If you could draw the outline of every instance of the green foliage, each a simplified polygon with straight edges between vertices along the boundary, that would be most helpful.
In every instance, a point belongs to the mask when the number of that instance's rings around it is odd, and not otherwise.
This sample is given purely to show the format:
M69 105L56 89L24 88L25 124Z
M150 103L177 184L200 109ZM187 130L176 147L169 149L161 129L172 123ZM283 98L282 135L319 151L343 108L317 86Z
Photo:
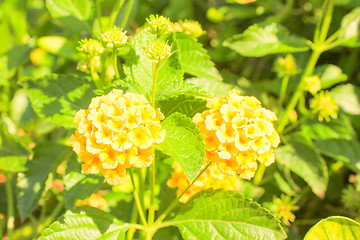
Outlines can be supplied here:
M343 110L345 112L349 114L358 115L360 114L360 88L351 84L344 84L346 85L341 85L337 87L332 90L332 94L337 103Z
M338 67L334 65L328 64L330 65L323 65L315 68L314 73L316 75L318 75L321 81L321 88L324 89L331 87L339 83L347 80L347 76L343 73L342 72L341 68Z
M179 228L184 239L248 239L285 239L286 235L278 220L265 209L255 202L247 198L240 193L227 191L204 191L203 193L196 196L180 210L179 214L167 224L175 225Z
M110 214L102 211L95 208L87 207L83 207L77 209L73 211L68 211L58 220L52 224L48 228L43 231L39 240L52 239L66 240L67 239L79 240L88 239L104 239L116 239L120 240L125 239L125 234L129 226L120 221Z
M340 45L350 47L359 47L360 45L360 7L354 9L342 19L339 37L338 38L338 45Z
M67 146L56 143L50 142L42 142L37 145L34 150L34 156L32 160L28 162L27 171L25 171L23 176L20 179L18 183L18 207L21 219L25 220L28 215L36 208L46 186L46 182L50 173L55 169L60 160L62 160L65 155L70 153L71 149Z
M178 97L174 98L170 98L159 102L160 107L162 112L165 116L169 116L174 113L177 112L184 114L189 117L192 118L196 113L201 112L202 112L207 109L206 106L206 100L202 98L197 98L193 96L183 95L179 95Z
M30 79L23 82L23 86L27 89L27 92L33 107L36 113L43 118L48 119L67 128L76 128L73 120L75 113L80 109L88 108L91 98L95 96L93 92L95 85L86 78L82 78L74 75L52 75L38 79Z
M251 26L241 34L233 37L225 42L224 41L224 46L228 47L232 49L240 54L244 56L253 57L259 57L264 56L270 54L281 53L300 52L309 50L308 43L306 39L296 36L290 35L287 29L280 25L273 23L269 24L256 24Z
M166 136L164 141L159 146L162 152L170 156L180 164L190 182L194 180L204 162L205 152L205 147L204 142L200 134L200 131L194 122L183 114L179 113L174 113L165 119L162 123L162 128L166 130Z
M356 240L360 234L360 224L353 220L346 217L337 216L333 216L322 220L312 227L303 240L336 240L334 239L343 240Z
M302 142L291 141L287 144L276 149L276 160L279 164L284 165L289 169L304 179L311 188L314 193L318 196L322 198L324 197L328 182L328 170L326 164L324 160L313 148Z

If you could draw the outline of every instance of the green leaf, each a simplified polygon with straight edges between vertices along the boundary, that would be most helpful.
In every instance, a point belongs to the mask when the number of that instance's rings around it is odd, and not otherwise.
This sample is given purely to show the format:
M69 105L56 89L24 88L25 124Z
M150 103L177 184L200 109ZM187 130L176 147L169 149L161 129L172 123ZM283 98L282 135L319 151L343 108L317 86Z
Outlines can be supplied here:
M357 240L360 235L360 224L357 222L349 218L340 216L333 216L322 220L312 227L307 233L304 240Z
M206 51L199 42L188 34L177 32L179 33L174 33L173 40L173 45L175 46L175 50L178 57L182 69L187 73L197 77L216 80L221 81L222 79L221 75L218 72Z
M324 89L331 87L336 84L347 80L347 75L343 73L341 69L337 66L335 65L330 64L326 65L323 65L315 68L314 75L318 75L321 81L321 88Z
M301 130L303 135L311 139L317 140L333 138L353 139L356 135L355 131L352 126L350 120L345 116L340 117L336 119L333 119L329 122L320 122L316 120L311 119L307 119L301 126Z
M207 97L212 96L202 89L198 87L194 84L190 82L186 81L181 80L183 79L178 79L176 80L171 82L167 84L162 87L161 91L158 92L157 98L158 100L162 100L170 98L173 98L183 94L190 96L196 96Z
M172 98L162 101L159 102L159 105L163 114L167 117L176 112L182 113L191 118L198 112L202 112L206 110L206 100L202 98L197 98L193 96L181 95L177 96L179 97L173 98Z
M181 209L179 214L172 220L168 223L178 227L184 239L197 239L201 240L206 239L246 239L253 240L258 239L277 240L286 238L286 234L279 222L267 209L263 208L257 203L238 192L222 191L205 191L195 196Z
M20 141L9 133L8 132L2 120L0 118L0 169L5 171L18 172L26 170L25 164L29 158L30 152L27 148L22 145Z
M315 147L323 154L330 157L342 162L348 167L355 172L360 173L360 143L354 139L350 140L344 139L326 139L320 140L314 142Z
M71 151L71 148L67 146L52 142L44 142L37 144L34 150L34 156L32 160L28 162L28 169L20 179L18 182L18 207L21 219L23 220L36 208L39 201L45 188L45 184L49 174L54 168L56 164L60 160L67 154Z
M346 113L354 115L360 115L360 88L351 84L346 84L337 87L332 90L331 93L337 103Z
M223 45L232 49L244 56L253 57L259 57L271 54L284 53L297 52L301 52L309 50L308 41L304 38L298 36L290 35L287 29L279 24L273 23L263 23L261 24L255 24L251 26L241 34L237 35L225 41Z
M50 53L71 59L77 60L79 59L79 55L76 50L76 47L73 42L70 41L64 37L58 36L45 36L37 39L37 45L41 48Z
M99 240L114 239L121 240L125 239L125 235L129 225L122 222L110 214L95 208L87 207L82 207L73 211L68 211L59 219L42 232L39 240L46 240L50 239L63 240L85 240L83 239Z
M203 89L211 94L219 96L223 96L227 95L229 90L233 88L233 86L224 82L220 81L213 81L208 79L202 78L192 78L187 80L188 81Z
M360 7L356 7L358 8L353 9L350 13L344 16L341 22L340 33L337 40L334 42L338 45L350 47L359 47L360 45Z
M328 180L328 170L325 162L323 158L311 147L305 143L293 141L289 141L286 145L280 147L275 150L276 157L276 161L280 164L285 166L305 180L312 190L318 197L322 198L325 196L325 192L327 188Z
M160 150L164 153L170 156L174 159L180 164L186 175L189 181L192 182L196 176L204 162L205 152L205 145L203 140L200 134L200 131L194 122L183 114L179 113L174 113L165 119L162 123L162 128L166 130L166 136L164 141L160 145Z
M78 110L87 108L91 100L95 95L92 90L96 89L95 85L86 78L81 78L74 75L55 75L55 74L43 78L31 80L31 79L23 82L23 86L27 89L28 96L35 111L39 116L59 124L67 128L75 128L76 126L73 120L75 114Z
M69 159L67 164L66 173L63 178L64 180L64 193L65 207L70 210L75 204L77 199L85 199L91 196L91 194L95 192L105 180L102 177L94 175L86 175L81 173L81 164L77 161L77 157L74 153Z
M91 32L90 21L93 18L95 9L93 1L83 0L46 0L46 7L50 13L53 18L61 22L69 28L79 31L86 31Z

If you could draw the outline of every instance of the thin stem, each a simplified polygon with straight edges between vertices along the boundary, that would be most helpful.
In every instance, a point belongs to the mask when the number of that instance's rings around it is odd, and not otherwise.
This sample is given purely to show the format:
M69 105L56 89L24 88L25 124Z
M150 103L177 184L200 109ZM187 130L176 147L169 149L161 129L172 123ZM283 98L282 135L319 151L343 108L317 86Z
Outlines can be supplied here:
M282 81L281 89L279 99L279 106L282 106L285 96L289 80L289 75L285 75Z
M171 211L175 208L179 201L179 200L188 190L196 181L206 170L211 164L211 162L209 162L205 167L197 176L191 183L170 205L159 217L155 222L154 225L157 226L162 222Z
M125 14L121 24L121 29L123 29L124 28L126 24L131 11L134 0L129 0Z
M155 167L155 150L153 150L154 158L153 162L152 163L152 167L151 185L151 203L149 211L148 222L151 227L154 222L155 214L156 203L155 202Z
M157 83L158 74L160 63L160 62L157 63L153 62L152 66L153 78L152 94L151 101L151 105L154 107L152 108L156 108L156 99Z
M14 208L13 188L11 183L13 174L10 172L6 172L6 184L7 204L7 233L8 239L13 239L13 233L15 221Z
M100 0L96 0L96 12L100 28L102 32L106 29L103 28L102 19L101 21L102 16L101 11L101 7Z
M258 186L259 185L260 185L262 179L266 169L266 166L264 164L260 164L257 170L253 181L254 185Z
M314 39L313 40L315 44L318 44L320 41L321 30L323 22L324 17L325 15L326 7L328 4L329 0L325 0L322 7L321 16L319 21L317 22L314 35Z
M101 89L103 86L103 84L99 76L94 67L94 65L93 61L91 61L90 66L90 73L94 82L98 89Z
M302 75L294 94L293 95L282 116L277 128L278 133L282 133L289 119L289 114L296 106L300 98L304 91L304 89L305 77L309 76L312 73L315 66L322 52L321 50L315 49L312 53L309 60L305 70Z
M136 224L138 219L138 213L137 208L134 204L132 207L131 219L130 222L132 224ZM136 231L136 228L134 227L130 227L128 231L127 232L127 238L125 239L129 240L132 240L134 235Z
M118 71L117 56L117 50L116 46L113 50L113 61L115 76L116 79L120 79L119 71Z
M147 227L147 224L146 219L144 215L143 209L140 202L138 192L138 190L135 183L133 173L133 171L130 167L130 174L131 180L133 187L133 193L135 201L139 214L139 215L144 226Z
M112 28L116 20L116 18L119 12L125 1L126 0L117 0L117 1L114 6L113 10L109 18L109 23L108 27L109 29Z
M38 235L40 233L53 222L55 221L55 220L60 214L63 209L64 205L64 201L60 201L55 207L51 214L48 218L43 221L43 223L39 224L39 226L37 227L37 231Z
M144 210L145 208L144 199L145 185L144 187L146 178L148 168L142 168L140 169L139 170L139 174L140 178L139 183L139 196L141 205ZM145 214L145 219L146 217L146 211Z
M323 19L320 33L319 38L319 42L320 44L324 42L327 36L330 25L332 18L333 10L334 6L334 2L333 0L329 0L324 3L325 9L322 10L326 12L323 12L324 16Z

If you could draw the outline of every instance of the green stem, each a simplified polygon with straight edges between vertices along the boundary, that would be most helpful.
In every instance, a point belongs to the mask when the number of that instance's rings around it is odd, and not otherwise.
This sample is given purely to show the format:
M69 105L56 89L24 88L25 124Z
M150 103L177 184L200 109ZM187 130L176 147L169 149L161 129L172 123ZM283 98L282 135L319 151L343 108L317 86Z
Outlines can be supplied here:
M139 183L139 196L141 205L143 209L145 209L144 198L145 188L144 184L145 186L146 177L148 168L142 168L140 169L139 170L139 174L140 178ZM145 219L146 217L146 211L145 214Z
M266 166L264 164L260 164L256 172L255 176L253 180L254 185L258 186L259 185L260 185L262 179L266 169Z
M103 28L102 19L101 21L102 16L101 11L101 7L100 0L96 0L96 12L99 24L101 31L102 33L105 29Z
M188 190L196 181L206 170L211 164L211 162L205 166L205 167L197 176L191 183L170 205L159 217L156 221L155 220L154 226L158 227L161 223L171 211L175 208L179 201L179 200Z
M160 63L161 62L156 63L154 61L152 65L153 79L152 93L151 100L151 105L154 107L152 108L156 108L156 99L157 83L158 74Z
M327 4L326 6L324 2L325 9L323 13L324 15L321 29L319 37L319 43L323 43L325 40L327 36L330 25L332 18L333 10L334 6L334 2L333 0L329 0L325 2L327 2Z
M289 75L288 75L284 76L284 77L282 81L281 89L279 99L279 106L282 106L285 96L289 80Z
M126 24L131 11L134 0L129 0L125 14L121 24L121 29L123 29L124 28Z
M93 61L91 61L90 66L90 73L95 84L98 89L101 89L103 86L103 84L99 76L94 67Z
M132 168L130 168L130 174L131 180L133 187L133 193L135 201L139 214L139 215L144 226L147 227L147 224L143 209L140 202L138 192L138 190L135 183L134 179L133 172Z
M149 211L148 222L151 227L154 222L155 215L155 211L156 206L155 197L155 162L155 150L153 150L154 155L154 159L152 164L151 173L151 203Z
M60 214L63 209L64 205L64 201L60 201L55 207L50 216L37 227L37 233L39 234L47 227L53 222L55 221L55 220Z
M138 220L138 213L136 205L133 205L132 208L131 218L130 223L132 224L136 224ZM127 238L125 239L130 240L132 240L134 235L136 231L136 228L135 227L131 227L127 232Z
M311 74L322 52L322 50L316 49L315 48L311 55L305 70L303 73L296 89L280 120L277 129L278 133L282 133L289 119L289 114L296 106L300 98L304 91L304 88L305 78Z
M112 28L115 23L116 19L117 16L119 12L125 1L126 0L117 0L117 1L114 6L113 10L109 18L109 23L108 27L109 29Z
M6 185L7 205L7 235L8 239L13 239L13 232L15 223L14 206L13 190L12 185L12 178L13 174L9 172L6 172Z
M117 50L116 46L113 50L113 61L115 76L116 79L120 79L119 71L118 71L117 56Z

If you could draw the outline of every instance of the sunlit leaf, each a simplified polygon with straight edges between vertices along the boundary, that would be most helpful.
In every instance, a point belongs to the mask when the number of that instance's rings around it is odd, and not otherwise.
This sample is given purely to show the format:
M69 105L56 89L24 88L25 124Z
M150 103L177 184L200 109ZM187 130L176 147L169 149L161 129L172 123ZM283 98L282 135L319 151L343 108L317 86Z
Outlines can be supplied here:
M344 16L341 22L340 33L338 38L336 42L338 46L339 45L350 47L359 47L360 45L360 7L356 7L358 8L353 9L350 13Z
M360 235L360 224L352 219L345 217L337 216L333 216L322 220L312 227L305 236L304 240L357 240Z
M198 112L202 112L207 109L206 106L206 100L202 98L198 98L191 96L183 95L181 95L176 98L172 98L162 101L159 102L159 105L163 114L166 116L168 116L176 112L182 113L191 118Z
M321 81L321 88L324 89L331 87L336 84L347 80L347 75L345 75L339 67L331 64L327 64L329 65L323 65L315 68L314 75L318 75Z
M332 96L333 96L339 106L347 113L355 115L359 115L360 113L360 88L351 84L344 84L346 85L341 85L335 88L331 91Z
M201 240L206 239L242 239L261 240L263 239L272 240L286 239L286 234L281 226L279 221L264 208L257 203L247 198L242 194L238 192L222 191L206 191L195 196L182 208L177 216L169 223L178 227L184 239L197 239Z

